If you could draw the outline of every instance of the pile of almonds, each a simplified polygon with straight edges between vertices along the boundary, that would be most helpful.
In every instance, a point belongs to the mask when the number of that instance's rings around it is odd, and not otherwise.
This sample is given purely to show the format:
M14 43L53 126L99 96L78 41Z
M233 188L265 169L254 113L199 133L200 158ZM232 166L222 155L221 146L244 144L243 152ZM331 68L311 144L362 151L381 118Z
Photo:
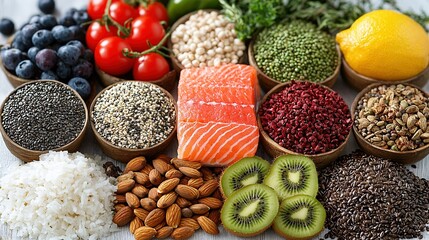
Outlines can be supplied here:
M145 157L136 157L127 164L122 175L117 178L118 186L115 204L115 215L112 221L119 226L124 226L130 223L130 232L134 234L135 240L142 240L151 239L155 237L160 239L170 237L174 239L186 239L192 236L197 229L202 228L205 232L215 235L219 233L218 227L220 220L220 210L223 204L223 200L219 188L218 175L222 172L222 168L214 168L202 167L201 163L181 160L176 158L172 159L165 155L160 155L152 160L152 165L147 162Z

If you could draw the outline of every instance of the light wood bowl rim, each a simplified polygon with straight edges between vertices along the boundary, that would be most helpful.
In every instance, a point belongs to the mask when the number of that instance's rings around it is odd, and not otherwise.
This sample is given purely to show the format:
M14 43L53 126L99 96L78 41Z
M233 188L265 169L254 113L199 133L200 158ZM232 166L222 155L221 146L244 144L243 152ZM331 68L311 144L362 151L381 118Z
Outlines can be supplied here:
M125 81L121 81L108 86L99 92L94 99L91 104L89 112L90 112L90 123L92 131L97 139L110 148L118 151L132 153L140 153L143 155L148 152L157 148L168 142L170 142L175 135L177 130L177 121L174 125L173 129L168 137L162 141L148 148L132 149L119 147L106 140L100 133L96 130L93 117L93 112L95 104L100 96L105 92L118 84L122 84L128 82L143 84L148 84L153 85L161 89L168 97L173 103L175 109L176 119L178 112L177 104L174 98L168 91L161 87L155 84L148 82L139 81L131 80L127 80Z
M15 88L4 100L0 108L0 130L1 134L5 141L9 142L14 147L22 152L31 153L31 155L40 155L46 153L50 151L59 151L66 150L72 145L76 143L77 140L82 141L87 129L88 125L89 118L89 114L87 106L85 102L76 91L67 85L63 83L56 80L35 80L23 84ZM6 103L12 95L13 95L20 89L28 85L32 84L43 83L48 83L54 83L65 86L67 89L71 90L76 97L80 100L84 108L85 114L85 121L84 125L82 129L76 138L75 138L70 142L63 146L53 149L46 150L42 151L38 150L31 150L23 147L16 143L9 137L4 129L2 119L2 114ZM82 143L78 143L79 146Z
M429 94L419 87L409 83L374 83L361 90L357 95L353 101L351 108L352 113L353 129L354 136L361 141L362 145L362 149L366 152L367 149L371 149L375 152L385 153L386 155L399 156L403 158L411 156L415 153L423 152L429 150L429 144L427 144L422 147L413 150L403 151L396 151L388 149L384 149L380 147L376 146L369 142L359 133L354 121L355 121L355 111L358 103L361 98L368 92L372 89L379 86L386 85L388 86L401 84L406 86L410 86L415 88L422 92L429 99ZM418 161L419 159L415 161L399 160L391 158L391 160L402 163L410 163Z
M344 141L336 148L324 153L314 154L313 155L307 154L298 153L291 150L285 148L281 146L270 137L265 131L262 126L259 114L257 114L257 119L258 127L260 131L261 135L268 143L272 147L278 150L287 154L291 154L304 156L308 157L312 159L319 159L334 155L336 153L343 150L347 144L350 138L351 134L351 128L349 131ZM292 84L292 82L282 83L277 85L271 89L268 93L266 93L260 102L258 106L258 111L264 102L273 94L281 91L285 88ZM311 83L316 84L332 92L336 92L330 88L324 85L317 83ZM325 160L326 162L330 162L336 159L329 161ZM294 81L297 82L306 82L304 81ZM350 107L349 110L350 112Z

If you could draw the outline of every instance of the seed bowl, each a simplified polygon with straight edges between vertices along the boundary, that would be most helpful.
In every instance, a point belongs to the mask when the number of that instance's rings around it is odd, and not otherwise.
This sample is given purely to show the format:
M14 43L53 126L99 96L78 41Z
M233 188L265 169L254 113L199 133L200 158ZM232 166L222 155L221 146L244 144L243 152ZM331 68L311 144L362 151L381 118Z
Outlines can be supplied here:
M393 84L408 83L413 84L417 86L422 87L428 82L429 78L429 65L421 72L415 76L407 79L396 81L385 81L367 77L363 75L358 73L350 67L350 66L345 59L346 58L342 58L342 74L350 86L351 86L357 90L360 91L372 84L382 83L383 84Z
M357 127L355 123L355 113L359 100L367 93L372 89L382 85L395 85L397 84L376 83L368 86L358 93L352 104L351 111L352 111L353 125L352 129L356 140L360 148L367 153L375 156L380 157L398 162L404 164L411 164L416 162L426 157L429 153L429 144L427 144L422 147L413 150L403 151L397 151L376 146L365 139L359 132ZM401 84L405 86L410 86L420 90L429 99L429 95L425 91L414 85L406 83Z
M262 145L265 150L271 157L275 158L281 155L286 154L300 155L308 157L312 159L315 163L317 168L321 168L325 167L338 158L345 148L349 140L351 133L351 128L346 137L342 143L336 148L324 153L316 154L306 154L298 153L280 146L277 142L274 141L264 129L262 125L259 113L257 115L257 122L261 137L261 141ZM265 95L260 103L259 102L258 109L260 109L263 103L273 94L280 92L290 85L292 84L289 82L276 85ZM332 92L334 91L328 87L321 84L317 84Z
M88 122L88 110L86 105L84 101L77 92L67 85L63 83L53 80L39 80L26 83L19 86L10 93L5 99L2 104L0 108L0 131L6 146L12 154L20 159L25 162L30 162L38 159L41 154L44 154L50 151L66 151L73 152L77 151L83 140L85 136L87 128ZM85 114L85 120L84 125L77 137L70 142L63 146L53 149L41 151L28 149L16 143L9 137L4 128L3 123L3 113L5 105L8 100L12 96L20 89L28 85L37 83L55 83L64 86L68 89L72 91L74 95L78 97L84 108Z
M248 49L248 54L249 64L254 67L257 71L257 77L258 75L259 82L263 90L268 91L272 89L274 87L278 85L284 83L282 82L270 77L263 72L258 66L255 60L253 46L254 48L255 37L250 43ZM341 53L340 49L338 45L336 45L336 48L338 56L338 63L332 75L327 78L323 81L319 82L318 83L326 86L330 88L334 85L340 73L341 65Z
M139 81L123 81L112 84L100 91L93 101L90 108L90 122L91 128L100 147L105 154L113 159L126 163L132 159L138 156L152 156L157 154L167 148L167 147L176 136L177 125L175 124L173 129L167 138L153 146L146 148L138 148L136 149L119 147L104 138L97 130L95 126L93 114L95 104L102 94L116 85L121 84L125 82L129 82L156 85L151 83ZM174 110L177 115L177 104L175 100L171 94L166 90L161 87L157 86L163 91L174 104Z

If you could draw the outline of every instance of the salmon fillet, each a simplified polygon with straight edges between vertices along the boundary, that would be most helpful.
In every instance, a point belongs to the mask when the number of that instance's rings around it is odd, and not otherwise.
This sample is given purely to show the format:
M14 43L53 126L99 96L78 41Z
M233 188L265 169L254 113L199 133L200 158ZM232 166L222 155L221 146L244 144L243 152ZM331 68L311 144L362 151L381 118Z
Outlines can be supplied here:
M259 87L257 81L255 68L247 65L236 65L231 64L218 67L199 68L182 70L179 83L178 96L178 126L177 133L179 145L178 150L178 158L201 162L206 165L217 166L229 165L244 157L254 156L258 147L259 133L256 121L255 105L259 96Z

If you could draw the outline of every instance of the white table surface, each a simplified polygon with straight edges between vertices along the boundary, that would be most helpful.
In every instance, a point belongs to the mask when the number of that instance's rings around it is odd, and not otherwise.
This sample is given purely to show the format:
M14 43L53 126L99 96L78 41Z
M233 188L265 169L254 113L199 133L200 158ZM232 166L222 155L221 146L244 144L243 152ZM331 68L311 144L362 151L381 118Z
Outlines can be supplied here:
M20 26L33 14L39 13L37 6L37 0L0 0L0 18L7 17L12 19L15 23L17 28ZM6 147L2 139L0 141L0 176L4 175L8 170L24 163L11 154ZM333 87L345 100L350 106L357 93L340 78ZM92 133L88 133L80 149L81 152L87 154L97 154L103 156L107 161L108 159L101 151L96 143ZM56 16L60 16L69 8L74 7L79 8L85 6L88 0L56 0L57 8ZM418 9L422 8L429 13L429 0L415 0L411 1L399 0L398 1L403 9ZM408 166L409 169L419 176L429 179L429 156L416 164L417 168L415 169ZM196 233L191 239L241 239L226 233L222 227L220 235L214 236L206 234L201 230ZM2 71L0 73L0 101L2 102L5 98L13 89ZM128 232L128 227L124 227L118 232L104 239L111 240L130 240L135 238ZM15 240L20 239L4 225L0 225L0 240ZM271 229L256 237L249 239L281 239ZM177 142L172 143L165 152L171 156L176 156ZM354 139L353 137L346 147L346 153L349 153L358 147ZM0 44L5 44L5 38L0 36ZM258 154L269 159L261 149ZM424 239L429 239L429 233L424 233ZM429 91L429 83L424 87L425 91ZM323 237L324 232L319 237Z

